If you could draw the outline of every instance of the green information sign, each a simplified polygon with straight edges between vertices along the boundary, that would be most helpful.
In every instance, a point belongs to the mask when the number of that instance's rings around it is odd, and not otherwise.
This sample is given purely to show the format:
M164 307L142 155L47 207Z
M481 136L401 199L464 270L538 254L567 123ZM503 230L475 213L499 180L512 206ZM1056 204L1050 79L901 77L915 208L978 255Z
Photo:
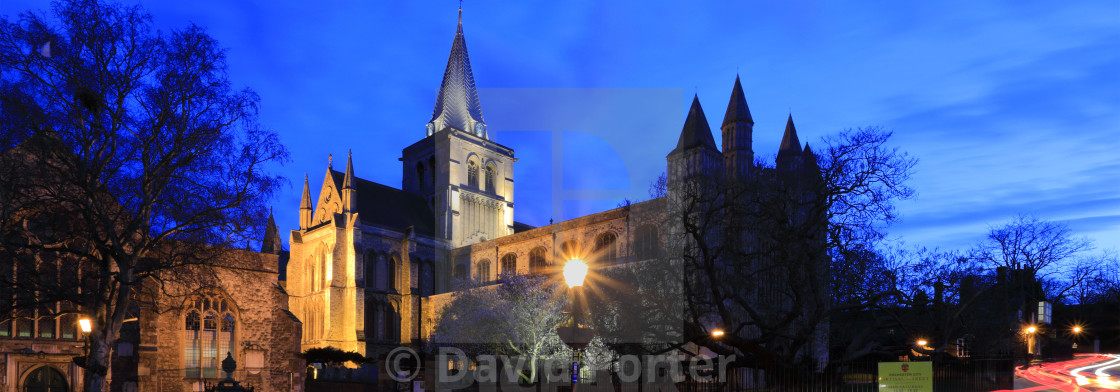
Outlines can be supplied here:
M878 379L880 392L933 392L932 381L933 377L932 362L880 362L878 365Z

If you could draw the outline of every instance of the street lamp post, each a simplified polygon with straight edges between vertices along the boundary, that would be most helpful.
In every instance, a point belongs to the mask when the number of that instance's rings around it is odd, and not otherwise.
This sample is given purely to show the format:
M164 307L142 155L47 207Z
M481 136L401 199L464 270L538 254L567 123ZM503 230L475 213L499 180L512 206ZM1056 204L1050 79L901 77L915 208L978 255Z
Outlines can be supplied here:
M572 366L572 392L576 390L578 379L578 372L579 354L590 342L593 336L593 330L582 323L583 312L581 308L583 284L587 274L588 268L587 264L579 259L570 259L564 267L563 275L569 290L570 303L569 320L563 325L557 327L557 333L562 341L573 351Z

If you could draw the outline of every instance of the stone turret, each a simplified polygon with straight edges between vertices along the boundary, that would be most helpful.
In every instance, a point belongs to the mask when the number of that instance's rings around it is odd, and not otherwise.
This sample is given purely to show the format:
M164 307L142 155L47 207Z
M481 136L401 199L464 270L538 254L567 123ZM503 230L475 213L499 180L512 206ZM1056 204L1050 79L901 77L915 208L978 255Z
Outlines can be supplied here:
M754 122L747 104L739 77L737 75L721 128L722 132L722 144L724 160L724 166L729 178L744 178L749 175L753 162L753 152L752 145Z

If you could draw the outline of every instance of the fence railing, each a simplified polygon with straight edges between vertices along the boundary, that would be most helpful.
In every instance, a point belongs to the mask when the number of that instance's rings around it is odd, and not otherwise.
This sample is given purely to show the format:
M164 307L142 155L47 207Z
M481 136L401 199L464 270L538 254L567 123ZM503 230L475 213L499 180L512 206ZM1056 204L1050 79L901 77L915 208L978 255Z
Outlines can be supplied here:
M686 392L733 391L844 392L878 392L878 362L861 361L834 365L820 372L810 369L760 369L744 367L728 368L723 380L686 380L676 384L679 391ZM935 392L980 392L1013 388L1014 369L1012 359L975 359L938 362L933 363L933 386Z

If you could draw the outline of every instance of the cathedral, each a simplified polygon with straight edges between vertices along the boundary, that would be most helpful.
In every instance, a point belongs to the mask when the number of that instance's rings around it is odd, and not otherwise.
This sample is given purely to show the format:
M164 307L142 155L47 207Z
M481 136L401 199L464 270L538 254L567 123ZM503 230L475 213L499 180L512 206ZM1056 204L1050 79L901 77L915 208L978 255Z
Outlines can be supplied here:
M514 221L514 151L489 137L471 69L460 13L459 21L432 114L420 139L401 151L403 178L400 189L362 179L349 157L341 171L328 164L317 192L312 192L311 183L305 178L299 212L299 229L290 232L290 255L284 285L289 295L289 309L303 322L302 349L332 346L376 358L401 345L418 347L430 333L436 312L449 301L456 283L467 280L483 283L496 281L506 275L540 273L562 266L565 260L577 257L610 264L654 259L666 254L665 245L672 232L661 225L671 205L673 187L699 175L750 176L755 171L752 139L754 123L740 81L736 78L722 124L722 151L717 144L698 98L694 98L675 148L667 145L668 196L536 228ZM816 157L807 145L802 148L791 115L787 120L778 156L778 169L800 173L800 168L815 168Z

